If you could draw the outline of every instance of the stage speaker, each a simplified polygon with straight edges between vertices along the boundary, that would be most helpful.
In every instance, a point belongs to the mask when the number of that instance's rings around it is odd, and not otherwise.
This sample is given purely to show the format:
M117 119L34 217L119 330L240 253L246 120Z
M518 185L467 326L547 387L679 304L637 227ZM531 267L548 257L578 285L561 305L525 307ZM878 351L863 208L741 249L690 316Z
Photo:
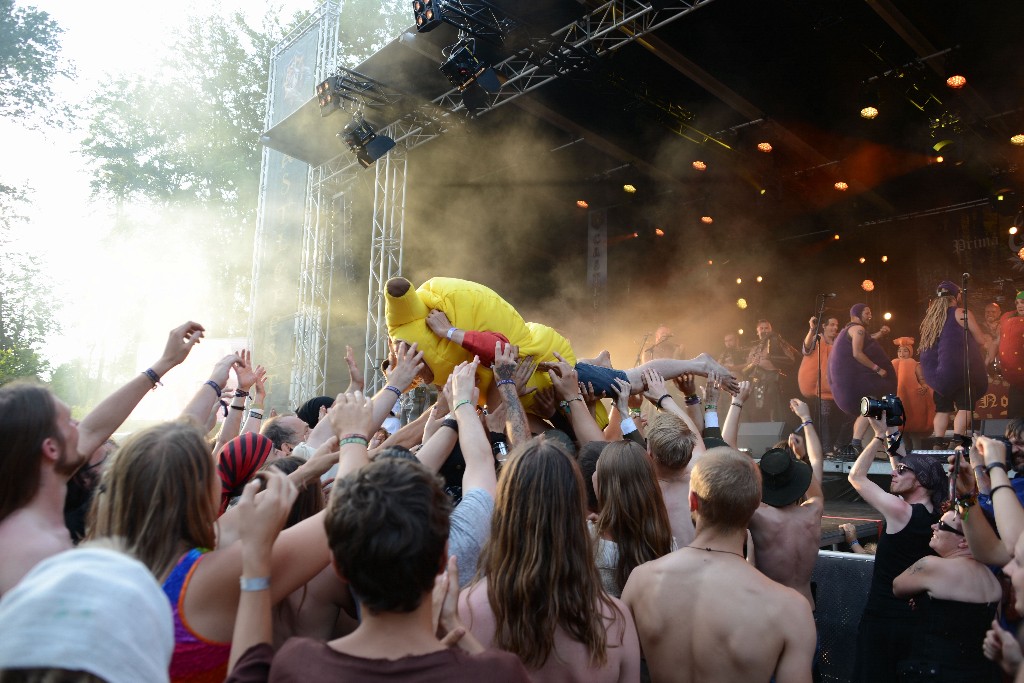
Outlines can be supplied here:
M1000 437L1004 436L1006 427L1010 420L1006 419L987 419L982 421L981 429L983 436L994 437Z
M769 449L781 440L781 436L784 428L784 422L751 422L739 424L738 444L738 448L749 450L752 457L759 458Z

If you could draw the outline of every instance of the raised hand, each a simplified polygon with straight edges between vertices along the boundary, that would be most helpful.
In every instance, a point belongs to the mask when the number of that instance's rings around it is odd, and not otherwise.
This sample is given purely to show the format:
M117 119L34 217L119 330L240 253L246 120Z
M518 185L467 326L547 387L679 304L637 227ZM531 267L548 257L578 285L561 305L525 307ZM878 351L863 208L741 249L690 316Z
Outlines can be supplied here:
M516 381L515 382L517 393L520 397L525 396L536 391L536 387L528 387L527 385L530 379L536 371L538 367L538 361L532 356L528 356L520 359L512 378Z
M630 415L629 409L630 395L630 386L629 382L617 377L614 381L616 390L615 405L622 419Z
M234 368L236 369L241 366L242 361L239 355L233 353L224 357L215 365L209 379L216 383L219 387L223 388L226 384L228 380L230 371Z
M580 396L578 381L578 374L574 367L570 364L556 352L554 354L558 361L554 363L546 363L550 367L548 373L555 390L556 396L561 400L568 400Z
M556 408L555 392L553 387L546 387L536 392L534 398L534 410L537 415L545 419L550 418L554 415Z
M360 392L355 392L351 394L339 394L328 413L331 425L335 434L340 439L350 434L360 435L367 439L372 436L370 432L373 419L372 411L373 403L371 399Z
M364 390L365 384L365 379L362 371L358 366L355 359L353 350L351 346L346 346L345 360L349 370L350 378L350 383L345 393Z
M270 554L273 544L283 527L298 493L296 486L280 471L266 470L245 486L237 507L240 521L239 530L244 555L249 554L257 564L267 563L264 576L269 575L270 565ZM266 487L261 494L256 496L264 482Z
M667 393L663 376L656 370L652 369L648 369L643 372L642 376L644 380L645 388L643 393L645 398L656 404L659 399ZM690 374L690 390L691 394L693 390L692 377Z
M499 380L515 380L515 376L517 368L518 347L512 344L498 341L495 344L495 349L494 362L491 367L495 377ZM478 358L476 362L480 362Z
M238 383L238 389L248 392L256 382L257 377L255 368L251 365L251 353L247 350L241 350L238 354L240 360L239 364L235 366L235 373Z
M198 344L204 335L205 329L201 324L192 321L188 321L170 331L162 356L154 367L157 374L162 375L185 360L194 345Z
M426 322L431 331L439 337L446 337L448 330L453 327L451 323L444 312L440 310L432 309L426 318Z
M790 399L790 409L804 422L811 420L810 410L807 404L803 401L797 398Z
M409 345L404 342L399 342L395 348L395 363L390 367L391 371L387 376L389 384L403 391L409 388L413 381L424 367L423 358L423 352L419 351L416 343Z

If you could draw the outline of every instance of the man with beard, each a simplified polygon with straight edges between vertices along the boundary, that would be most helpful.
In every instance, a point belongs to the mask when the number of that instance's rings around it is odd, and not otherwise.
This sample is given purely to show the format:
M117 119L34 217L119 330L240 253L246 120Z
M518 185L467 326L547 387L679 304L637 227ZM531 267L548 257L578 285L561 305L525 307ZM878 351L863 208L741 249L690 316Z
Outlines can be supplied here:
M871 308L860 302L850 308L850 321L838 335L829 358L828 377L836 405L846 414L855 417L850 452L850 456L861 451L863 437L869 432L870 424L866 418L860 415L860 403L863 396L878 397L888 394L895 394L897 389L897 378L890 359L877 340L889 333L889 328L883 325L876 333L869 335L866 330L873 318Z
M68 480L119 427L147 392L155 388L161 377L185 359L191 349L203 337L204 327L189 321L170 332L164 353L159 360L104 400L80 422L72 418L70 408L44 386L18 381L0 388L0 558L0 594L6 593L41 560L73 547L64 519L64 505Z
M809 321L809 329L803 341L802 350L803 357L798 372L798 381L801 394L816 408L819 392L819 378L821 404L819 425L821 443L826 452L831 452L837 433L837 421L842 416L835 404L831 388L828 381L828 367L830 355L839 330L839 319L828 316L818 335L813 334L819 320L813 316ZM819 338L822 342L819 347Z
M716 360L735 376L739 376L743 368L745 360L746 354L740 346L738 335L734 332L725 334L723 342L725 348Z
M858 630L856 663L851 681L877 682L898 680L897 664L909 650L913 620L912 611L906 600L896 598L893 592L893 580L923 556L934 554L929 544L932 534L932 525L938 521L940 508L948 493L947 478L940 459L913 452L901 459L893 458L893 469L889 493L868 478L868 472L877 452L886 452L888 431L896 431L886 426L884 411L881 420L867 418L875 436L867 445L855 462L848 477L850 483L860 496L885 517L885 527L879 538L867 602Z
M752 383L752 404L749 417L750 421L783 421L788 417L782 401L782 383L787 374L794 366L796 359L796 350L777 334L773 332L771 323L767 320L758 320L757 329L758 340L748 353L747 365L744 369L744 374Z

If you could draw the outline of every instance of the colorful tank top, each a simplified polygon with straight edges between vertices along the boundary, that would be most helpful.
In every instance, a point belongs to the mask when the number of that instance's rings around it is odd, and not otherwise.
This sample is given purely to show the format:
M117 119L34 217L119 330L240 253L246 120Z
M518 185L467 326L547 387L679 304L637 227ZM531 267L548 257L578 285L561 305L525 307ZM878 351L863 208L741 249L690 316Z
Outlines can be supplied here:
M183 613L184 598L194 571L206 550L196 548L186 553L174 568L162 586L171 604L175 636L175 646L170 667L170 676L172 683L184 682L195 683L221 683L226 677L231 644L207 640L195 632L189 625Z

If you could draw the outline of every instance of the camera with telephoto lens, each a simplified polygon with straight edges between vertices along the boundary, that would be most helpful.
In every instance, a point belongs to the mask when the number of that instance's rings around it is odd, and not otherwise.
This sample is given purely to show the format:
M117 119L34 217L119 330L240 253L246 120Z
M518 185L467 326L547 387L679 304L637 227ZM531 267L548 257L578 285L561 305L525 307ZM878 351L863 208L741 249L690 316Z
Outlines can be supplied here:
M900 398L892 393L879 398L865 397L861 399L860 415L879 420L885 412L887 426L902 426L905 422L905 416L904 407Z

